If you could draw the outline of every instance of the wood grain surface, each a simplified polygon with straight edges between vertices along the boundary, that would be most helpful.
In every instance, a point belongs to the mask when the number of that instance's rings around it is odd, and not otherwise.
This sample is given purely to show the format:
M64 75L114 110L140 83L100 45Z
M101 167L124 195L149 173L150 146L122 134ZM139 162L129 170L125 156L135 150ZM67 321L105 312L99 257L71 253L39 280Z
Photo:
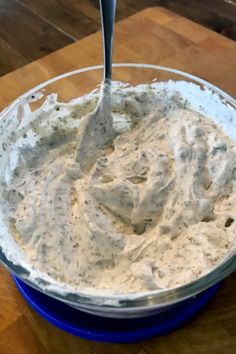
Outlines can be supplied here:
M182 328L168 335L139 343L131 344L104 344L87 341L63 332L49 324L30 308L18 292L8 272L1 266L0 272L0 354L109 354L129 354L193 354L197 353L212 354L236 354L236 272L227 278L214 298L204 311ZM114 55L114 62L142 62L170 66L195 74L217 85L232 95L236 97L236 44L230 40L163 8L149 8L118 23L116 27ZM81 67L102 63L101 37L100 33L96 33L0 78L0 110L8 104L16 97L35 85L58 74Z
M93 33L100 29L99 0L0 0L0 76L5 74L41 57ZM230 38L236 40L236 0L122 0L117 1L116 21L119 21L151 6L163 6Z

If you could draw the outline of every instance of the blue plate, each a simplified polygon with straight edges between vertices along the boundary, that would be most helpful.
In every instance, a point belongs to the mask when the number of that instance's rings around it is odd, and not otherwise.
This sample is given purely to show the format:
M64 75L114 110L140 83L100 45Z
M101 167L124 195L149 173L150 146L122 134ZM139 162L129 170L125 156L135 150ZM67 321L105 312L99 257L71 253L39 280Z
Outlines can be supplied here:
M164 313L154 315L145 318L125 319L115 319L105 318L88 314L73 308L34 289L23 282L13 275L13 278L19 290L28 303L45 319L57 327L74 335L87 339L102 342L114 342L118 343L133 342L139 341L166 334L180 327L188 321L201 310L210 300L218 289L219 284L215 285L193 298L183 301Z

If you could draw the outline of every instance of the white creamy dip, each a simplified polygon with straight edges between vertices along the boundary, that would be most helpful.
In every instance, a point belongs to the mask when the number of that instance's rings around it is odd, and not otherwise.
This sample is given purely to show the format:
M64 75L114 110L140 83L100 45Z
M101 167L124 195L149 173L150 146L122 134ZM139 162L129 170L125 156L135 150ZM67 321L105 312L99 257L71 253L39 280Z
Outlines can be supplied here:
M153 86L144 85L139 87L117 88L112 94L113 126L108 127L105 120L99 120L88 143L85 135L91 133L86 128L81 136L81 121L88 119L87 114L95 109L99 95L98 91L86 96L82 100L66 103L57 102L57 95L51 95L41 107L20 122L16 131L12 131L3 148L4 171L1 178L2 193L1 200L3 214L10 224L12 234L28 262L44 273L79 290L103 290L111 294L132 293L179 286L197 279L208 272L223 259L232 244L235 235L236 183L235 165L236 155L235 147L229 137L211 120L191 110L177 90L168 95L164 88L159 90ZM100 109L107 110L107 104Z

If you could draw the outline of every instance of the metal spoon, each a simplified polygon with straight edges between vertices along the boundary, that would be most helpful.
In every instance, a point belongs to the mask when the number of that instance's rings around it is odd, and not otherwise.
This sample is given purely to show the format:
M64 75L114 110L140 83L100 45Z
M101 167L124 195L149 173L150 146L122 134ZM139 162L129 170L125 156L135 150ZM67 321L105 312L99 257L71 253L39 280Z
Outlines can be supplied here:
M82 118L79 128L78 135L78 140L76 161L78 161L83 172L88 172L97 159L101 156L103 151L111 143L115 136L115 132L112 125L111 104L111 92L110 88L111 84L112 66L112 53L113 35L115 14L116 0L100 0L100 8L102 25L103 43L104 69L104 75L98 105L95 110L88 115Z
M100 0L100 8L102 25L103 41L103 47L104 69L104 81L106 81L111 80L112 72L112 52L113 40L114 24L115 18L116 0Z

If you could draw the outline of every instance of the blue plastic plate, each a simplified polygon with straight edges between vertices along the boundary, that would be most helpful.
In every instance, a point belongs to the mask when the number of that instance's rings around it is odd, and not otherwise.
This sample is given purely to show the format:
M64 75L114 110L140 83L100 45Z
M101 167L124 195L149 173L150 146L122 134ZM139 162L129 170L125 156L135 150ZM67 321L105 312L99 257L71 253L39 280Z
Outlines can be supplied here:
M132 319L115 319L105 318L84 313L46 295L32 288L14 276L12 276L19 290L28 303L45 319L57 327L74 335L87 339L102 342L114 342L118 343L133 342L139 341L166 334L180 327L188 321L201 310L210 300L218 289L219 284L217 284L193 298L183 301L170 310L163 313L144 318Z

